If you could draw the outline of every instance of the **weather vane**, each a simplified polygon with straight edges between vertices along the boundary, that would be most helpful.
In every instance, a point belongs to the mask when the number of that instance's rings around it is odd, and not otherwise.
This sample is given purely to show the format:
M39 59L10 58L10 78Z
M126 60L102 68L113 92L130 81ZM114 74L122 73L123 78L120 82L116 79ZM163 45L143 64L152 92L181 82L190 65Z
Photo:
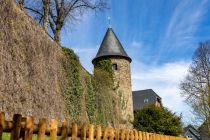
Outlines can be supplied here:
M109 15L108 20L109 24L109 28L111 28L111 17Z

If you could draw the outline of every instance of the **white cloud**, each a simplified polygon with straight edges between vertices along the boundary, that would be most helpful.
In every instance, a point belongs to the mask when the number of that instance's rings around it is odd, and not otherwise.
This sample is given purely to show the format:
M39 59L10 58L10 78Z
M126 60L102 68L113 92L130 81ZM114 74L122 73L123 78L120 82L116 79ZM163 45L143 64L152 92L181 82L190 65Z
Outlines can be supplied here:
M133 90L152 89L160 96L162 97L163 105L167 107L174 112L178 114L182 113L183 115L184 122L189 122L190 118L189 119L190 109L183 101L183 98L180 96L179 83L186 75L188 70L188 67L190 63L189 61L181 61L168 63L158 66L150 66L134 61L132 65L132 76L131 74L132 80L132 86Z
M134 41L132 41L130 46L134 48L138 48L138 49L142 47L143 46L142 42Z
M165 29L165 34L164 32L162 39L161 37L159 41L160 43L160 50L158 54L159 59L163 53L170 53L170 52L182 49L182 53L186 51L190 48L196 46L197 42L197 37L198 37L196 33L199 28L202 21L204 17L207 12L208 6L209 1L207 0L191 1L193 0L186 0L182 1L179 1L178 5L175 8Z
M142 66L145 73L143 73L143 76L141 73L135 72L135 69L136 65L134 61L134 66L133 77L134 79L145 80L151 80L156 79L156 81L161 82L167 82L165 81L175 84L180 80L185 75L186 75L187 70L188 66L188 63L183 61L181 61L179 62L167 63L163 65L159 66L154 66L152 67L140 64L138 64Z
M97 52L97 48L73 48L73 50L77 53L85 53L92 54Z

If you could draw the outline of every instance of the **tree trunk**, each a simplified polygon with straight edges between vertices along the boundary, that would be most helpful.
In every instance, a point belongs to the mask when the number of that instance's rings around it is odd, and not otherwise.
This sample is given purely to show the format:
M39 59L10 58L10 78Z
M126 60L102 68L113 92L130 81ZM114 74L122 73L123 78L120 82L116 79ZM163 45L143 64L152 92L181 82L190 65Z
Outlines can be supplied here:
M18 4L19 4L20 7L23 11L24 7L24 0L19 0Z
M44 14L43 21L44 19L43 23L43 27L46 32L48 32L49 20L48 16L49 18L50 1L51 0L43 0L44 10Z
M56 29L54 33L54 40L58 43L60 44L60 29Z
M64 21L60 20L60 18L59 18L56 23L57 23L56 26L55 30L54 31L54 39L59 45L60 43L61 38L60 33L63 26L63 22Z

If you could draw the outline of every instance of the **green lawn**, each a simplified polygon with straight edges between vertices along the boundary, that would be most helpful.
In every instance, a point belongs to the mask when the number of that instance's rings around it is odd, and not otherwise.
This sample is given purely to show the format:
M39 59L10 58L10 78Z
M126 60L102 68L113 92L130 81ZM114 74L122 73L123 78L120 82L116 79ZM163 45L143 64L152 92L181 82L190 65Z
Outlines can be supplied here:
M1 139L6 140L10 140L10 133L3 133L3 138ZM37 135L34 135L32 139L33 140L37 140ZM50 138L48 137L46 137L45 140L50 140ZM56 139L59 140L59 138Z
M9 140L10 138L10 134L8 133L3 133L3 138L1 139L5 140Z

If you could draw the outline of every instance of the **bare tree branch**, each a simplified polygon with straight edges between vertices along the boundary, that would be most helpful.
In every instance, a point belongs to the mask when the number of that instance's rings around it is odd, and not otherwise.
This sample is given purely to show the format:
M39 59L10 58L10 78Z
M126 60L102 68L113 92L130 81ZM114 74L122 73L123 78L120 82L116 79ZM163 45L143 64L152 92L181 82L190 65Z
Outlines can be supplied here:
M207 121L208 126L210 126L210 42L206 42L200 44L194 55L192 63L189 69L189 72L187 76L184 81L182 81L180 85L180 89L182 90L182 94L185 98L186 102L193 108L195 113L203 122ZM208 127L209 131L210 133L210 127Z
M39 0L35 2L37 2L39 6L36 5L28 5L27 4L26 9L32 12L34 13L32 14L38 15L38 21L42 23L43 28L44 28L46 32L48 29L48 24L52 30L54 34L54 40L59 43L60 43L60 32L64 25L68 23L68 21L74 21L82 17L83 13L86 13L89 9L91 10L95 10L100 9L98 10L106 9L108 8L107 1L105 0ZM25 1L29 1L31 0L27 0ZM40 6L41 4L42 6L41 8Z
M33 12L43 17L44 16L43 13L42 13L38 10L28 7L24 7L24 8Z

